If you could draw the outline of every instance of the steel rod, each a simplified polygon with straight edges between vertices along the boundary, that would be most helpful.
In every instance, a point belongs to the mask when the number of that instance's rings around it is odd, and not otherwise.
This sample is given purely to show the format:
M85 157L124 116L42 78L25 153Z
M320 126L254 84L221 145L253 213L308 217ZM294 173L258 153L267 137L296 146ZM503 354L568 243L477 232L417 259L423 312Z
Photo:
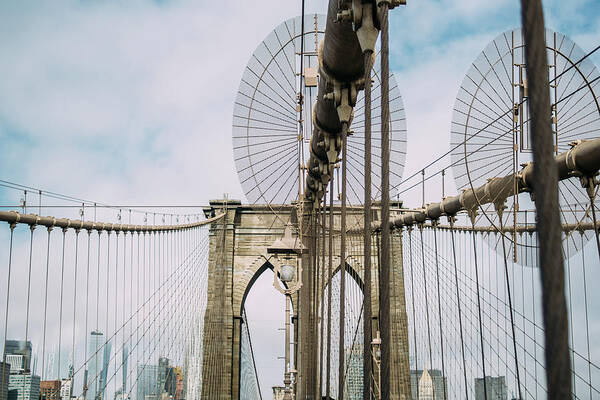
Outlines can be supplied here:
M381 191L382 203L381 216L382 224L381 247L380 303L380 324L382 357L381 362L381 399L386 400L390 399L390 360L391 356L390 311L390 241L389 218L389 112L389 45L388 2L382 2L380 16L381 38L381 164Z

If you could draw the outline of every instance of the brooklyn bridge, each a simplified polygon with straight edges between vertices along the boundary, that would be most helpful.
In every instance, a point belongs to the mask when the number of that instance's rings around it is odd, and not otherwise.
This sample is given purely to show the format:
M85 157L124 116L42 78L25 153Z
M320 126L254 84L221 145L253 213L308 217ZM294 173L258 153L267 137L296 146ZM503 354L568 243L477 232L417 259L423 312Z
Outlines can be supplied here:
M211 200L199 205L169 190L175 201L149 206L89 200L85 195L37 186L35 178L50 175L59 161L51 158L27 181L0 171L0 350L0 400L90 400L347 399L600 399L600 382L600 299L595 291L600 278L600 249L598 196L600 161L600 74L593 61L600 46L585 49L546 22L541 0L522 0L515 5L519 27L498 32L481 52L470 54L467 74L455 77L458 90L451 112L448 151L437 152L434 134L410 145L400 73L392 74L391 61L406 56L394 50L405 37L390 34L392 23L407 24L411 10L429 6L416 0L323 0L323 13L307 12L304 1L289 4L290 17L273 28L248 59L235 97L231 127L233 160L245 199L210 192ZM248 306L254 289L273 288L281 313L270 315L270 300L259 300L259 318L275 319L277 327L270 335L255 330ZM0 143L10 163L28 163L26 152L16 156L3 132L5 111L0 100ZM198 172L181 186L198 186L229 164L211 160L210 168ZM103 144L95 143L121 169L120 150ZM257 359L271 347L278 356L267 371ZM198 126L209 153L218 133ZM250 18L245 26L236 26L238 36L262 21ZM406 174L404 168L410 151L419 165ZM168 178L183 173L162 164ZM162 189L159 177L151 176L147 184ZM161 151L150 151L148 157L160 164ZM127 131L119 133L122 147L128 147ZM206 62L220 63L213 53ZM258 336L269 344L257 347ZM438 96L424 88L426 98Z

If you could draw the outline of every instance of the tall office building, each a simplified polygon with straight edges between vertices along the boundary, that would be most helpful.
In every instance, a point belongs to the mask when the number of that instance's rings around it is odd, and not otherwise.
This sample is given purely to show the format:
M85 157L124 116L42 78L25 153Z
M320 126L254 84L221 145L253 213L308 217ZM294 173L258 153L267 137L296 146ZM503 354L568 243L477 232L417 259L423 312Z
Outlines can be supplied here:
M10 370L10 365L1 361L0 362L0 400L7 400Z
M23 374L11 374L9 379L8 396L8 400L38 400L40 396L40 377L29 373L25 373Z
M70 400L72 396L73 391L73 387L74 371L73 365L69 365L69 373L68 378L64 379L61 380L61 384L60 395L61 400Z
M491 376L485 376L485 387L484 384L484 378L475 378L475 400L486 400L486 391L487 393L487 400L507 400L507 388L506 381L504 376L499 376L495 377Z
M127 390L127 385L128 363L129 351L127 347L128 346L124 346L122 350L122 394L124 394L128 393Z
M155 398L158 398L157 392L158 372L159 368L155 365L138 365L137 370L137 400L143 400Z
M434 370L411 370L411 400L417 400L428 399L431 397L423 397L429 395L426 393L422 393L421 380L426 371L428 376L423 383L424 387L429 387L429 380L431 380L431 385L433 392L431 399L436 400L445 400L449 397L446 389L446 396L444 399L445 386L447 390L447 383L446 379L442 374L440 370L432 369Z
M88 357L87 392L86 396L87 400L102 400L105 388L111 352L111 341L105 342L103 332L91 331L88 343Z
M30 341L10 340L6 340L5 345L5 353L7 358L7 362L11 365L11 373L26 372L30 372L31 368L32 350L32 345Z
M428 372L428 370L424 370L422 374L418 384L419 392L419 400L434 400L434 384L433 380Z
M156 395L159 396L166 391L166 385L168 376L169 368L169 359L165 357L160 357L158 364L158 371L157 384Z

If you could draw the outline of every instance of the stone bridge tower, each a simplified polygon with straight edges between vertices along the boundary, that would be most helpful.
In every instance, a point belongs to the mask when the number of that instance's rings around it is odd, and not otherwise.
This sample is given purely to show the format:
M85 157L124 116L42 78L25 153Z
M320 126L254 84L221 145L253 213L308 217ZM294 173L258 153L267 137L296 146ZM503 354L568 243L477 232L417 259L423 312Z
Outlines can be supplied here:
M297 227L298 220L295 205L244 205L234 200L214 200L203 211L208 218L226 210L225 217L213 223L210 229L210 242L207 305L204 323L202 382L202 400L235 400L240 398L242 312L245 299L254 282L266 268L272 268L279 261L274 254L268 254L267 250L275 241L283 236L285 224L290 222ZM392 359L393 376L399 377L396 382L392 382L392 399L410 399L410 376L408 358L408 340L402 264L401 236L395 232L392 236L392 283L391 287ZM305 284L292 299L293 309L292 320L293 351L294 369L298 371L296 386L297 398L313 398L304 392L308 382L318 385L318 362L297 351L305 345L307 339L302 328L302 291L308 290ZM378 285L376 244L374 244L372 295L373 329L378 330ZM348 251L346 269L362 288L362 256L356 252ZM348 208L348 226L358 226L362 220L363 210ZM339 271L339 234L334 239L334 269ZM310 256L306 254L303 258L303 281L310 273ZM339 210L334 209L335 226L339 230ZM322 283L316 293L324 293L326 287Z

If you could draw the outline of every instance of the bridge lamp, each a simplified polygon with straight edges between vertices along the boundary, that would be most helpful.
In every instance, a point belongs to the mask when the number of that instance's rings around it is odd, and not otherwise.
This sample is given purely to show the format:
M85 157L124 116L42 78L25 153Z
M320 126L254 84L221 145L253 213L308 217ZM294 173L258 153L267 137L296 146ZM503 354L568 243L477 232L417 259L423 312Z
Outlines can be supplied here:
M292 236L292 226L289 222L285 227L283 237L275 241L271 246L267 248L267 253L277 256L270 260L274 270L274 280L273 285L278 291L287 296L291 295L300 289L302 285L302 269L300 256L307 251L302 245L297 237ZM281 287L279 280L284 283L285 287Z
M288 264L282 264L279 270L279 274L280 280L286 284L290 282L294 279L295 271L296 267L292 265Z
M378 373L377 376L377 382L375 382L377 387L378 399L381 399L381 344L380 331L376 331L376 337L371 341L372 350L371 354L372 354L374 364L377 366Z

